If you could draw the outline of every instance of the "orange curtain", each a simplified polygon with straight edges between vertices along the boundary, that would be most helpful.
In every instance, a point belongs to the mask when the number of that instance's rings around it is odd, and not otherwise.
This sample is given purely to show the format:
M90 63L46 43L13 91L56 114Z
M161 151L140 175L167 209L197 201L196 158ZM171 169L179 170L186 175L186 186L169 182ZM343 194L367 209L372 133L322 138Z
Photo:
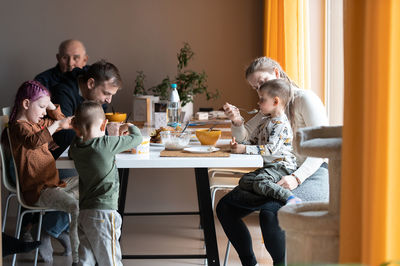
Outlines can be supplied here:
M359 262L369 265L377 265L389 261L400 261L400 228L397 224L400 219L400 154L400 106L398 102L400 98L400 0L344 0L344 20L345 92L342 161L342 184L340 238L340 263Z
M308 0L264 0L264 34L264 55L272 58L278 61L292 79L301 87L306 89L310 89L310 69L309 46L309 31Z

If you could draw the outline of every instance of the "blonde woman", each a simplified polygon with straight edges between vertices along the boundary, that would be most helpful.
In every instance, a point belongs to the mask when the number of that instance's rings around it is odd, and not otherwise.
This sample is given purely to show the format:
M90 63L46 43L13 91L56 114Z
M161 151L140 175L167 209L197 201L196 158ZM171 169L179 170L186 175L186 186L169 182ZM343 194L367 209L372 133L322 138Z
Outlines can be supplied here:
M217 205L217 215L227 236L239 255L242 265L247 266L258 265L253 250L251 236L242 218L257 210L260 211L259 218L265 246L272 258L274 265L284 264L285 260L285 235L279 226L277 212L285 204L280 201L269 199L241 189L237 187L222 198ZM256 91L267 81L275 79L283 79L290 83L294 92L286 110L287 116L290 122L295 138L297 129L305 127L327 125L328 121L324 107L320 99L311 91L300 89L287 75L276 61L265 56L254 60L246 70L246 79L251 87ZM322 159L306 157L300 155L294 150L298 168L290 175L284 176L277 184L292 191L294 195L304 201L327 201L329 191L327 166ZM263 118L261 111L251 119L245 123L237 107L227 103L224 106L225 113L232 122L232 134L238 142L245 142Z

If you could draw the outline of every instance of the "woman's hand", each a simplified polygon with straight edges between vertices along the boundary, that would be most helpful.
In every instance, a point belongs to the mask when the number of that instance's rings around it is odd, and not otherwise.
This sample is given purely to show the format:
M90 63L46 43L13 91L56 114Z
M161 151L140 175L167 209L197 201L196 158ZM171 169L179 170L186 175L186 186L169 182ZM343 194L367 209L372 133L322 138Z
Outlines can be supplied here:
M228 103L225 103L223 107L225 114L232 122L234 126L240 126L242 125L244 120L243 119L238 108Z
M233 137L230 143L231 153L240 154L241 154L245 153L246 149L246 146L242 144L238 144L235 139L235 137Z
M287 189L292 190L298 187L298 182L295 176L291 175L286 175L288 176L283 176L280 181L277 182L278 185L282 186L282 187Z

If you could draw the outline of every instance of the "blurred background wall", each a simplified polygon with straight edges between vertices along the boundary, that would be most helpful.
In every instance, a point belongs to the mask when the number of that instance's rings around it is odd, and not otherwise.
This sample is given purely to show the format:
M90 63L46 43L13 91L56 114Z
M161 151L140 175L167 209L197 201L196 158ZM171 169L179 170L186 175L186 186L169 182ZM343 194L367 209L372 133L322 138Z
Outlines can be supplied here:
M219 89L221 97L217 100L207 102L203 96L195 98L194 110L198 111L198 107L213 107L217 110L226 101L243 106L256 106L257 94L245 84L244 69L252 59L262 55L262 24L263 6L261 0L145 0L111 1L106 0L86 1L71 0L67 1L39 0L31 1L16 0L14 1L2 1L0 11L0 30L1 34L0 51L0 106L11 106L18 86L25 80L33 79L35 75L55 65L58 46L61 41L72 38L81 40L86 46L89 57L89 64L103 58L113 63L120 69L124 83L123 90L116 95L112 104L117 111L130 112L136 71L143 70L147 77L145 85L149 87L156 85L167 75L171 77L175 76L177 63L176 54L185 42L189 42L196 56L189 67L196 71L206 71L210 90Z

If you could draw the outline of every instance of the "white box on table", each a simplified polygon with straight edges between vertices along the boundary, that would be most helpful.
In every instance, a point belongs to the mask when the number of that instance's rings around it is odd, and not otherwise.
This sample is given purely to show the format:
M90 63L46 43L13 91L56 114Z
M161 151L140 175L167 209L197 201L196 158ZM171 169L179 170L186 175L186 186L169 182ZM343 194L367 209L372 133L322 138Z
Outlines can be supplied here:
M198 120L208 120L208 112L197 112L195 115L195 119Z

